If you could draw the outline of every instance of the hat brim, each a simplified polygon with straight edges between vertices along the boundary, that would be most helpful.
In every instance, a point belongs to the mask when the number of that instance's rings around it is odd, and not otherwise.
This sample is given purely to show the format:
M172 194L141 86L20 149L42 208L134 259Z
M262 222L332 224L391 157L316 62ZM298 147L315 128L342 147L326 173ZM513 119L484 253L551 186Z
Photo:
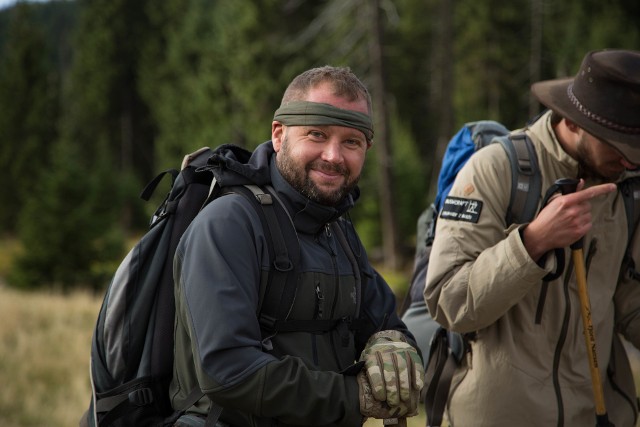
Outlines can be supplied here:
M640 164L640 135L623 133L604 126L590 119L576 108L576 107L570 100L567 91L568 87L575 80L572 78L568 78L538 82L533 84L531 90L534 96L544 105L550 109L557 112L561 116L570 120L589 133L609 143L623 154L628 161L635 164Z

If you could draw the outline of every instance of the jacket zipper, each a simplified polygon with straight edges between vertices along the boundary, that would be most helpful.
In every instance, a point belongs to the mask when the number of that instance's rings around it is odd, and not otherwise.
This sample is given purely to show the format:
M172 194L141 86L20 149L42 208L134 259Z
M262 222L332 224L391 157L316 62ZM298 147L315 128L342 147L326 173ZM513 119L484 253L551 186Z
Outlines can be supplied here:
M329 224L325 224L324 229L316 238L316 240L330 256L332 263L332 267L334 274L334 283L335 289L334 296L329 313L325 313L323 306L325 296L320 287L317 283L315 289L316 299L316 312L317 318L323 317L326 318L331 319L334 313L338 298L338 293L339 279L336 258L336 252L331 244L332 235ZM333 333L329 332L330 343L332 348L332 352L338 366L340 366L340 361L335 344ZM318 362L317 343L317 337L313 333L312 338L313 359L317 366ZM325 240L323 243L320 237L324 233Z
M320 286L319 282L317 283L316 284L315 290L316 298L316 307L314 317L315 319L319 319L323 318L324 311L323 307L324 295L321 289L320 290Z
M585 261L585 269L587 276L590 269L591 262L597 251L597 239L595 238L590 242Z
M323 305L324 295L320 287L320 283L317 281L315 288L316 299L315 310L313 318L316 319L321 319L324 314L324 310ZM312 355L315 366L319 366L318 354L317 347L317 338L316 334L311 334L312 350Z
M339 273L336 260L337 254L331 242L333 235L330 229L329 224L325 224L325 232L327 236L328 245L330 249L330 252L334 274L334 283L336 292L334 292L334 296L331 307L331 310L329 314L332 317L334 314L338 299L339 279Z
M559 369L560 359L563 347L566 340L571 311L571 303L569 297L569 283L573 273L573 260L570 256L568 265L564 275L563 291L565 303L565 310L560 335L558 339L554 356L552 376L553 384L557 402L558 410L558 418L557 427L564 427L564 408L562 395L559 380Z
M325 233L327 241L327 249L332 261L332 266L334 274L334 294L328 318L333 318L338 299L339 289L339 272L336 259L337 255L333 244L332 246L333 235L330 228L330 224L325 224ZM334 332L329 335L332 350L337 366L341 366L334 337Z

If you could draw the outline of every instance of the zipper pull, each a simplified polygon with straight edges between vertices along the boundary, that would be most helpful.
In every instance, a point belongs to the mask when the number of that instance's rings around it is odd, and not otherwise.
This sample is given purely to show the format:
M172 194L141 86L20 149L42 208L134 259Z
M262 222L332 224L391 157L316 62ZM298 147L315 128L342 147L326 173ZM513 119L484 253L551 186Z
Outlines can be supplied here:
M327 240L326 244L329 251L331 255L335 257L337 253L337 251L336 246L338 244L334 241L332 232L330 226L330 224L325 224L325 235Z
M316 314L317 314L316 318L322 318L323 316L323 305L322 301L324 300L324 296L319 286L319 284L317 284L315 290L316 295L317 299L316 304Z

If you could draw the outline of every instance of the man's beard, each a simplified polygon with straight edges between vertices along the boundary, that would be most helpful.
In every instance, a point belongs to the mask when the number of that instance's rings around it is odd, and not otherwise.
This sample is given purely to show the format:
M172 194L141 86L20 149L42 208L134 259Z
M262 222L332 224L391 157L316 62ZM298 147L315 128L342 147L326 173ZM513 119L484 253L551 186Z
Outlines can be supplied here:
M585 148L586 144L583 140L581 144L578 145L577 153L579 166L578 177L587 180L591 179L603 182L615 183L621 178L624 173L624 171L606 176L599 172L594 164L591 157L593 154L588 153Z
M618 181L622 175L622 173L618 174L615 176L605 176L599 173L592 167L588 163L581 161L579 165L578 177L587 180L593 180L597 181L610 183L614 183Z
M287 182L295 189L303 195L314 202L328 206L336 206L352 191L357 184L359 177L351 180L350 173L345 167L318 160L308 164L303 167L295 162L295 160L290 154L287 138L282 141L282 147L276 158L276 163L280 172ZM309 171L312 169L341 173L345 178L344 183L336 190L327 193L322 191L309 177Z

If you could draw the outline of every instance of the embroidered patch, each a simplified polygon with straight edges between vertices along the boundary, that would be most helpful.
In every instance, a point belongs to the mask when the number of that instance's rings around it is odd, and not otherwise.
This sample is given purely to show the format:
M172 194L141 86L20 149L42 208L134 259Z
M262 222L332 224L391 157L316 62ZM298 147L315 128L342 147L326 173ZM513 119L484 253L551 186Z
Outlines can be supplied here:
M466 199L454 197L447 197L444 202L440 215L441 218L460 221L464 221L473 223L477 223L481 212L483 203L481 201L473 199Z
M463 194L466 198L467 197L472 194L475 190L473 184L469 183L465 185L463 189Z

